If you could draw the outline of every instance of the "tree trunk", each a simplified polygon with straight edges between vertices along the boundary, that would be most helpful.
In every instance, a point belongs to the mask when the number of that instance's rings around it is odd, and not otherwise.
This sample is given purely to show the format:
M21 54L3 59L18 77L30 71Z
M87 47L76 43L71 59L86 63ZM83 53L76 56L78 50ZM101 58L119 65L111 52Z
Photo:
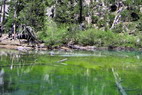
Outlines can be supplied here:
M2 37L2 34L4 29L2 28L4 28L5 16L6 3L6 0L4 0L2 1L1 10L1 19L0 17L1 21L1 25L0 29L1 27L0 32L0 37Z
M16 23L15 21L13 26L14 28L14 41L16 37ZM16 11L16 7L14 13L14 19L15 19L17 15Z
M1 15L0 16L0 22L2 22L2 9L3 9L1 4L0 9L1 14L0 12Z
M83 18L82 20L83 16L82 18L83 6L83 1L81 0L79 2L80 9L79 10L80 12L79 17L80 15L79 19L79 23L82 23Z
M3 13L2 18L2 24L4 24L5 20L5 12L6 0L3 0L3 11L2 15Z

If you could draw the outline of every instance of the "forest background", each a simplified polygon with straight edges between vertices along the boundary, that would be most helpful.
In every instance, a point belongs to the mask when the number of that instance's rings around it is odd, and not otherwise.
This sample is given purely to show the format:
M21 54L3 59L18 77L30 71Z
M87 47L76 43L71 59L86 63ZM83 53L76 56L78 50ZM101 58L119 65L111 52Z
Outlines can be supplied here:
M76 45L85 46L108 47L119 47L138 48L142 48L142 41L141 43L142 37L142 17L141 19L142 11L142 0L8 0L1 0L0 4L1 6L1 13L0 17L2 28L3 26L4 33L8 33L13 25L15 25L15 31L20 33L20 26L23 25L29 26L33 28L38 38L39 39L46 43L47 46L54 48L64 46Z

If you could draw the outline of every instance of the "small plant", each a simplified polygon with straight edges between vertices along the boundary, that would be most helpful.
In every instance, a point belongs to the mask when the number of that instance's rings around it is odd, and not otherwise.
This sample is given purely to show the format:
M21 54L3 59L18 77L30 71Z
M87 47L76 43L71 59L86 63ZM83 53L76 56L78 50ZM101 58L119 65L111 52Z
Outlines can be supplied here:
M42 31L39 31L38 34L39 39L43 40L48 46L54 46L52 47L56 46L59 46L60 45L62 40L61 41L62 37L62 33L61 28L58 28L55 22L49 18L46 18L47 21L45 22L45 26Z
M120 23L116 25L115 26L112 30L112 32L116 33L120 33L124 32L123 25L124 24Z
M98 22L99 18L98 16L92 16L92 23L95 24Z

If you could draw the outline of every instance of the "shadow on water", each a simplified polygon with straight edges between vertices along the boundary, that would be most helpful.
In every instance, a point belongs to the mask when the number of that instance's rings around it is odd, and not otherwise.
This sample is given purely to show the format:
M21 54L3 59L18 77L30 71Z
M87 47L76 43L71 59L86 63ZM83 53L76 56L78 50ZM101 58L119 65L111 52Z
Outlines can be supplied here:
M0 94L5 95L120 95L122 94L116 84L116 80L113 74L112 67L119 76L120 81L119 82L128 95L142 95L142 74L141 76L142 70L142 54L139 52L125 52L103 51L96 51L92 52L80 51L69 52L57 51L52 51L54 55L50 55L51 50L50 52L41 51L37 52L33 51L26 53L15 51L8 51L0 50L0 77Z

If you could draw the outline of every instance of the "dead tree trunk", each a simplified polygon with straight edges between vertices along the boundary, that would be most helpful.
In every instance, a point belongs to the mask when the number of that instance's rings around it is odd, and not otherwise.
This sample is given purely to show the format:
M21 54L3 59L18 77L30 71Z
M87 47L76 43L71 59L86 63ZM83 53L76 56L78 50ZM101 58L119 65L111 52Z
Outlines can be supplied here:
M5 12L6 0L3 0L3 7L2 20L3 25L5 21Z
M14 28L14 40L16 37L16 22L15 21L13 26ZM16 9L16 5L15 7L14 16L15 19L17 16Z
M1 38L4 28L3 30L5 21L5 16L6 4L6 0L4 0L2 1L1 10L1 19L0 17L1 21L0 32L0 36Z
M117 14L114 19L114 20L110 29L113 29L116 24L118 24L118 22L119 22L121 17L121 13L124 9L122 6L117 12Z
M82 23L83 18L82 13L83 15L83 1L81 0L79 0L79 5L80 7L79 12L80 10L79 17L80 15L79 19L79 23Z
M2 9L3 9L1 4L0 9L1 14L0 12L1 15L0 16L0 22L2 22Z
M115 72L113 68L112 67L113 77L114 75L116 85L119 90L121 94L122 95L127 95L127 94L125 90L121 84L120 82L121 82L120 78L116 72Z

